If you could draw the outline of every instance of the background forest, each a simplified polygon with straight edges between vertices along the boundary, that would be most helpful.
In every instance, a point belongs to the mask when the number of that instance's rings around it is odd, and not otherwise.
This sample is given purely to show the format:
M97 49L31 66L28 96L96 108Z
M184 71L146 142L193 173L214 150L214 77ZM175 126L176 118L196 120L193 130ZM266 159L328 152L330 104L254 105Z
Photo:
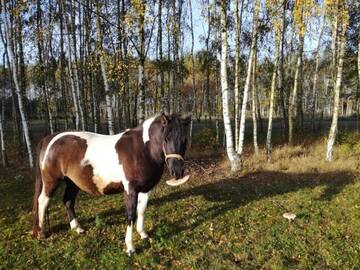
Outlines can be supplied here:
M358 1L269 0L239 1L146 1L139 0L95 1L72 0L68 1L2 1L1 32L2 45L1 78L1 135L3 163L6 163L5 142L26 145L31 166L33 123L42 123L47 133L70 129L86 130L111 134L126 128L135 126L149 116L161 111L170 113L179 112L191 112L195 121L205 120L208 125L222 129L223 124L218 122L224 119L229 160L236 160L235 151L242 154L246 118L252 118L255 149L257 153L257 124L266 136L266 153L270 159L271 148L272 118L278 118L282 136L292 145L294 134L320 131L323 119L334 116L328 141L335 137L338 116L359 115L359 38L360 10ZM330 161L333 142L329 142L327 157ZM217 141L222 142L221 132L217 130ZM230 118L234 122L230 128Z
M360 0L88 0L0 0L0 144L1 150L0 185L0 269L314 269L357 269L360 264L360 114ZM134 236L136 254L130 259L124 251L124 237L126 226L125 209L119 196L92 197L80 191L77 210L78 217L86 232L80 236L70 231L61 197L61 185L50 206L51 236L44 240L33 239L29 233L34 184L35 151L38 141L47 134L69 130L83 130L106 134L113 134L139 125L144 119L162 111L168 113L192 114L191 137L185 163L186 171L191 177L187 183L176 188L160 183L151 194L145 227L150 239L145 242ZM297 217L292 221L284 219L283 213L294 213Z

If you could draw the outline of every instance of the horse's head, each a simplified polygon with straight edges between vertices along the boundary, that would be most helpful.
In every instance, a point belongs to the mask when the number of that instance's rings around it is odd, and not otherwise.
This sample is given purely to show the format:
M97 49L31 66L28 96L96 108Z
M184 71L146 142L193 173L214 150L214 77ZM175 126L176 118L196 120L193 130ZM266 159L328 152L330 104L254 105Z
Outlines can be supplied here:
M163 112L158 118L159 123L161 128L157 130L160 138L159 142L161 145L166 163L171 174L173 176L177 179L184 177L184 157L188 142L188 136L189 132L188 128L191 121L191 116L183 117L177 114L169 115L165 115Z

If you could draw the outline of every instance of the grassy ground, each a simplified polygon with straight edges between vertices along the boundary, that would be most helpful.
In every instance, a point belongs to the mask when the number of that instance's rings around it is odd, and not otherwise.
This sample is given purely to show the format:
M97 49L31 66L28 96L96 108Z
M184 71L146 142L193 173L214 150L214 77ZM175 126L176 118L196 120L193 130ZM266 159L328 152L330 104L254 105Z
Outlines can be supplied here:
M0 269L137 269L270 269L351 269L360 266L360 184L358 171L360 163L359 135L350 135L340 135L334 163L323 162L324 145L322 140L293 147L279 147L274 151L272 161L267 163L263 155L255 157L249 149L244 170L237 174L229 174L223 154L216 159L198 155L188 163L193 178L189 183L177 188L168 187L162 181L154 191L147 210L145 226L150 236L150 240L143 242L135 232L134 242L138 253L130 258L124 253L125 216L121 195L94 197L81 193L77 202L77 211L80 223L88 231L82 236L69 231L65 210L61 203L62 187L50 205L51 236L43 241L33 240L30 235L33 176L28 170L16 167L0 171ZM283 218L282 213L295 212L297 217L292 223Z

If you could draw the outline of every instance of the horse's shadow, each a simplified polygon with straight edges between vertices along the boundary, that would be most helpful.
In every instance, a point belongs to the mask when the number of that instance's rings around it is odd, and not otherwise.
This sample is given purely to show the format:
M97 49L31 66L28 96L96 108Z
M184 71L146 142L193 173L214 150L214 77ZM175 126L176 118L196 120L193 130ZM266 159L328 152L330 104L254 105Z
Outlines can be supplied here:
M169 228L174 227L174 233L179 233L184 230L193 229L205 222L213 219L224 214L229 211L236 209L251 202L265 198L270 198L274 196L284 194L306 188L314 188L318 186L325 186L324 192L315 200L330 200L342 191L345 186L355 181L356 175L348 171L338 171L326 173L293 173L266 171L253 172L238 178L227 178L208 183L195 185L188 188L175 191L167 195L149 201L150 208L155 208L161 205L174 201L188 198L194 196L201 196L207 201L215 204L205 210L201 209L197 211L197 218L191 223L181 222L182 218L181 216L171 224L167 224ZM109 209L98 214L105 220L107 225L113 225L125 221L125 211L123 206L116 209ZM80 218L80 223L87 227L93 226L95 217L90 217L86 218ZM69 225L60 224L55 226L52 230L54 232L62 230ZM157 230L159 225L155 225L155 227L149 232L151 236Z

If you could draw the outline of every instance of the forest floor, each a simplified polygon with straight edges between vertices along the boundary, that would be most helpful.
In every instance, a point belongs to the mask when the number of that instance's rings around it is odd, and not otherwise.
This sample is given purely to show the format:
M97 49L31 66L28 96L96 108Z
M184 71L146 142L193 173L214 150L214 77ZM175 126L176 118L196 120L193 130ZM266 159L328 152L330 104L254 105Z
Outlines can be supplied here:
M236 174L230 174L224 153L214 149L200 150L195 147L189 154L187 164L192 178L188 183L176 188L167 186L163 179L152 194L146 214L145 227L149 234L149 240L143 242L134 231L134 244L137 250L134 256L128 257L124 251L125 245L124 240L126 221L121 195L93 197L81 192L77 201L77 212L80 223L86 230L86 234L78 235L70 231L65 210L61 201L63 186L58 190L50 206L51 236L44 240L34 240L31 236L31 212L34 178L32 172L23 167L15 166L0 171L0 269L194 269L314 269L350 269L360 266L360 135L356 133L339 134L333 163L324 162L325 141L321 139L307 141L299 146L275 146L271 162L267 162L263 154L253 155L250 143L247 147L243 170ZM286 212L296 213L297 217L290 222L281 216Z

